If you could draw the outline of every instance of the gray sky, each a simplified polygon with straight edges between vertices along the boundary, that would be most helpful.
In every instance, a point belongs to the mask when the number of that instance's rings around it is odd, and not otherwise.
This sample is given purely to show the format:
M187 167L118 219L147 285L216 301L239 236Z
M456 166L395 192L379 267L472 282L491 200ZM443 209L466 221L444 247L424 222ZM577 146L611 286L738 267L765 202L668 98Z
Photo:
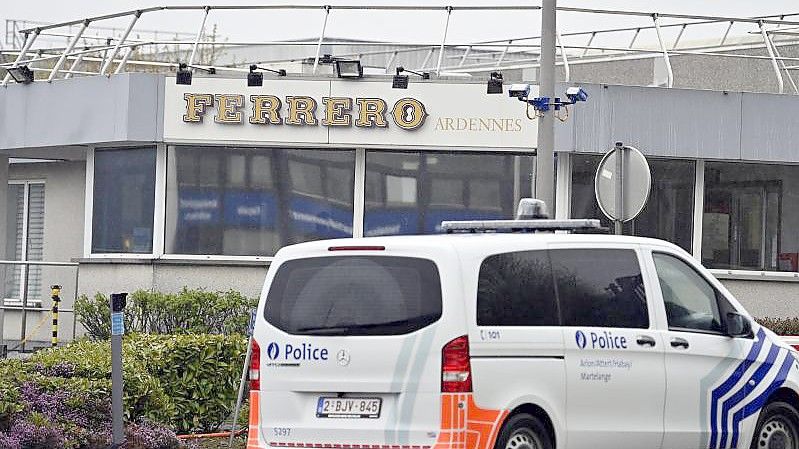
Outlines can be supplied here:
M127 0L32 0L18 1L4 0L0 12L0 19L25 19L46 22L66 21L90 16L163 4L229 4L366 4L398 4L382 0L327 0L316 2L288 0L253 1L249 0L216 1L165 0L154 2ZM375 12L335 11L331 14L327 35L345 37L416 42L433 42L441 39L445 16L443 12ZM765 0L757 2L750 0L590 0L561 0L558 5L622 10L726 16L753 16L799 12L799 4L794 0ZM216 24L220 34L231 40L272 40L317 36L321 27L323 14L319 11L300 12L294 11L270 12L214 12L209 17L208 26ZM452 16L448 41L453 43L489 39L499 39L539 34L540 15L536 12L456 12ZM560 13L558 26L562 32L652 24L650 19L603 15L599 16L573 13ZM143 16L137 27L167 31L181 31L195 33L201 18L201 11L161 13ZM425 1L419 0L402 2L412 4L470 5L505 4L520 2L494 2L486 0ZM685 40L719 36L723 33L724 25L705 26L684 36ZM108 26L125 27L126 20L102 23ZM742 34L755 29L751 26L738 28L733 34ZM667 36L673 39L676 30ZM4 38L0 45L6 47ZM577 40L568 44L578 45Z

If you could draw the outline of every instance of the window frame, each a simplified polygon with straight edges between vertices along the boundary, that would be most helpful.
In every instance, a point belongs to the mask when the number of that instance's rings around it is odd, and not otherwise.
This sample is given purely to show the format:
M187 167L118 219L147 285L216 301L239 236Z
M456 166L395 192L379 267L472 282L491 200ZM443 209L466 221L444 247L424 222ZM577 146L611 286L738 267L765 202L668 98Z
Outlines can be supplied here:
M47 191L45 179L37 178L32 178L28 179L9 179L7 185L23 185L23 223L22 238L23 242L22 249L23 255L20 261L28 261L27 249L28 245L29 213L29 190L31 184L40 184L44 187L45 197L45 209L46 207L46 199ZM23 302L22 297L24 285L20 282L19 298L10 298L4 293L3 305L14 307L23 307ZM27 307L39 308L42 304L42 298L36 299L27 298ZM21 277L25 276L25 271L30 269L31 265L21 265ZM9 265L12 267L16 265Z
M91 259L114 259L147 260L157 259L163 256L165 223L166 166L166 145L162 143L153 145L135 145L106 147L88 146L86 154L86 160L84 212L84 229L83 252L84 257ZM93 252L92 244L93 236L94 193L95 183L95 156L97 151L111 150L140 149L143 148L155 148L155 185L153 214L152 250L148 253L123 253L119 252L99 253Z
M713 282L698 269L695 264L676 253L659 248L653 249L649 253L649 259L651 263L653 282L656 286L659 299L659 305L663 313L663 323L667 331L674 332L721 336L730 338L726 332L727 322L725 309L722 299L729 305L729 311L733 311L737 313L741 313L740 309L732 302L717 284ZM665 307L665 301L660 283L655 257L656 254L662 255L673 258L683 263L712 288L715 293L715 301L723 331L717 331L677 327L670 326Z

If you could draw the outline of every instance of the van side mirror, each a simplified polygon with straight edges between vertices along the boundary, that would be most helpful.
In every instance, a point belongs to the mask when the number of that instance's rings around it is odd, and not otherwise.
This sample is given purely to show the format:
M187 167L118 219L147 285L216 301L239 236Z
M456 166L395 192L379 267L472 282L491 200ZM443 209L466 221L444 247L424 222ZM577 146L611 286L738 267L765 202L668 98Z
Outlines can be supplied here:
M726 332L728 336L735 338L751 338L753 335L751 322L746 316L733 312L728 312L726 319Z

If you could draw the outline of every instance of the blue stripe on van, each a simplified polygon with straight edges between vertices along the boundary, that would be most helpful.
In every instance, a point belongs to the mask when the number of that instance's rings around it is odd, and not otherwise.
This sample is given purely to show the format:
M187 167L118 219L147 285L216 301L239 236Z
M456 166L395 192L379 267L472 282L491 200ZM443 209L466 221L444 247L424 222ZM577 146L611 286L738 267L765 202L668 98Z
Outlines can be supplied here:
M752 377L752 380L755 381L755 386L750 386L748 383L743 385L734 395L725 400L722 406L721 419L721 434L720 447L725 448L728 435L728 426L727 426L730 410L744 400L753 390L766 376L771 370L780 352L780 347L772 343L765 361L758 368ZM737 430L733 428L733 434Z
M740 433L738 428L741 421L746 418L758 412L766 403L771 395L782 386L795 359L790 354L786 354L785 358L776 377L768 387L756 398L747 404L733 415L733 435L731 443L732 448L737 446Z
M718 435L719 431L717 423L718 411L718 403L721 397L730 391L740 380L743 376L745 372L753 363L760 351L765 341L765 331L761 328L757 334L757 338L746 357L726 380L718 387L712 391L710 408L711 424L711 435L709 447L712 449L717 449Z

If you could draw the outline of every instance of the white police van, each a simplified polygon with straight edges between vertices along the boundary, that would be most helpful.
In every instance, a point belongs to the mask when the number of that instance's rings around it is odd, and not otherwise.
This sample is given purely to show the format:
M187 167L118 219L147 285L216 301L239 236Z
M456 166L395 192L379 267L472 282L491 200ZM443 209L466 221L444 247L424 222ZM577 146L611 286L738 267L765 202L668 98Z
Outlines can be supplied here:
M396 449L638 449L661 448L679 449L736 448L799 449L799 364L793 350L755 322L724 287L684 250L660 240L577 232L598 225L595 220L447 222L448 235L379 237L302 243L280 250L269 270L258 309L251 372L249 448ZM567 229L573 232L540 232Z

